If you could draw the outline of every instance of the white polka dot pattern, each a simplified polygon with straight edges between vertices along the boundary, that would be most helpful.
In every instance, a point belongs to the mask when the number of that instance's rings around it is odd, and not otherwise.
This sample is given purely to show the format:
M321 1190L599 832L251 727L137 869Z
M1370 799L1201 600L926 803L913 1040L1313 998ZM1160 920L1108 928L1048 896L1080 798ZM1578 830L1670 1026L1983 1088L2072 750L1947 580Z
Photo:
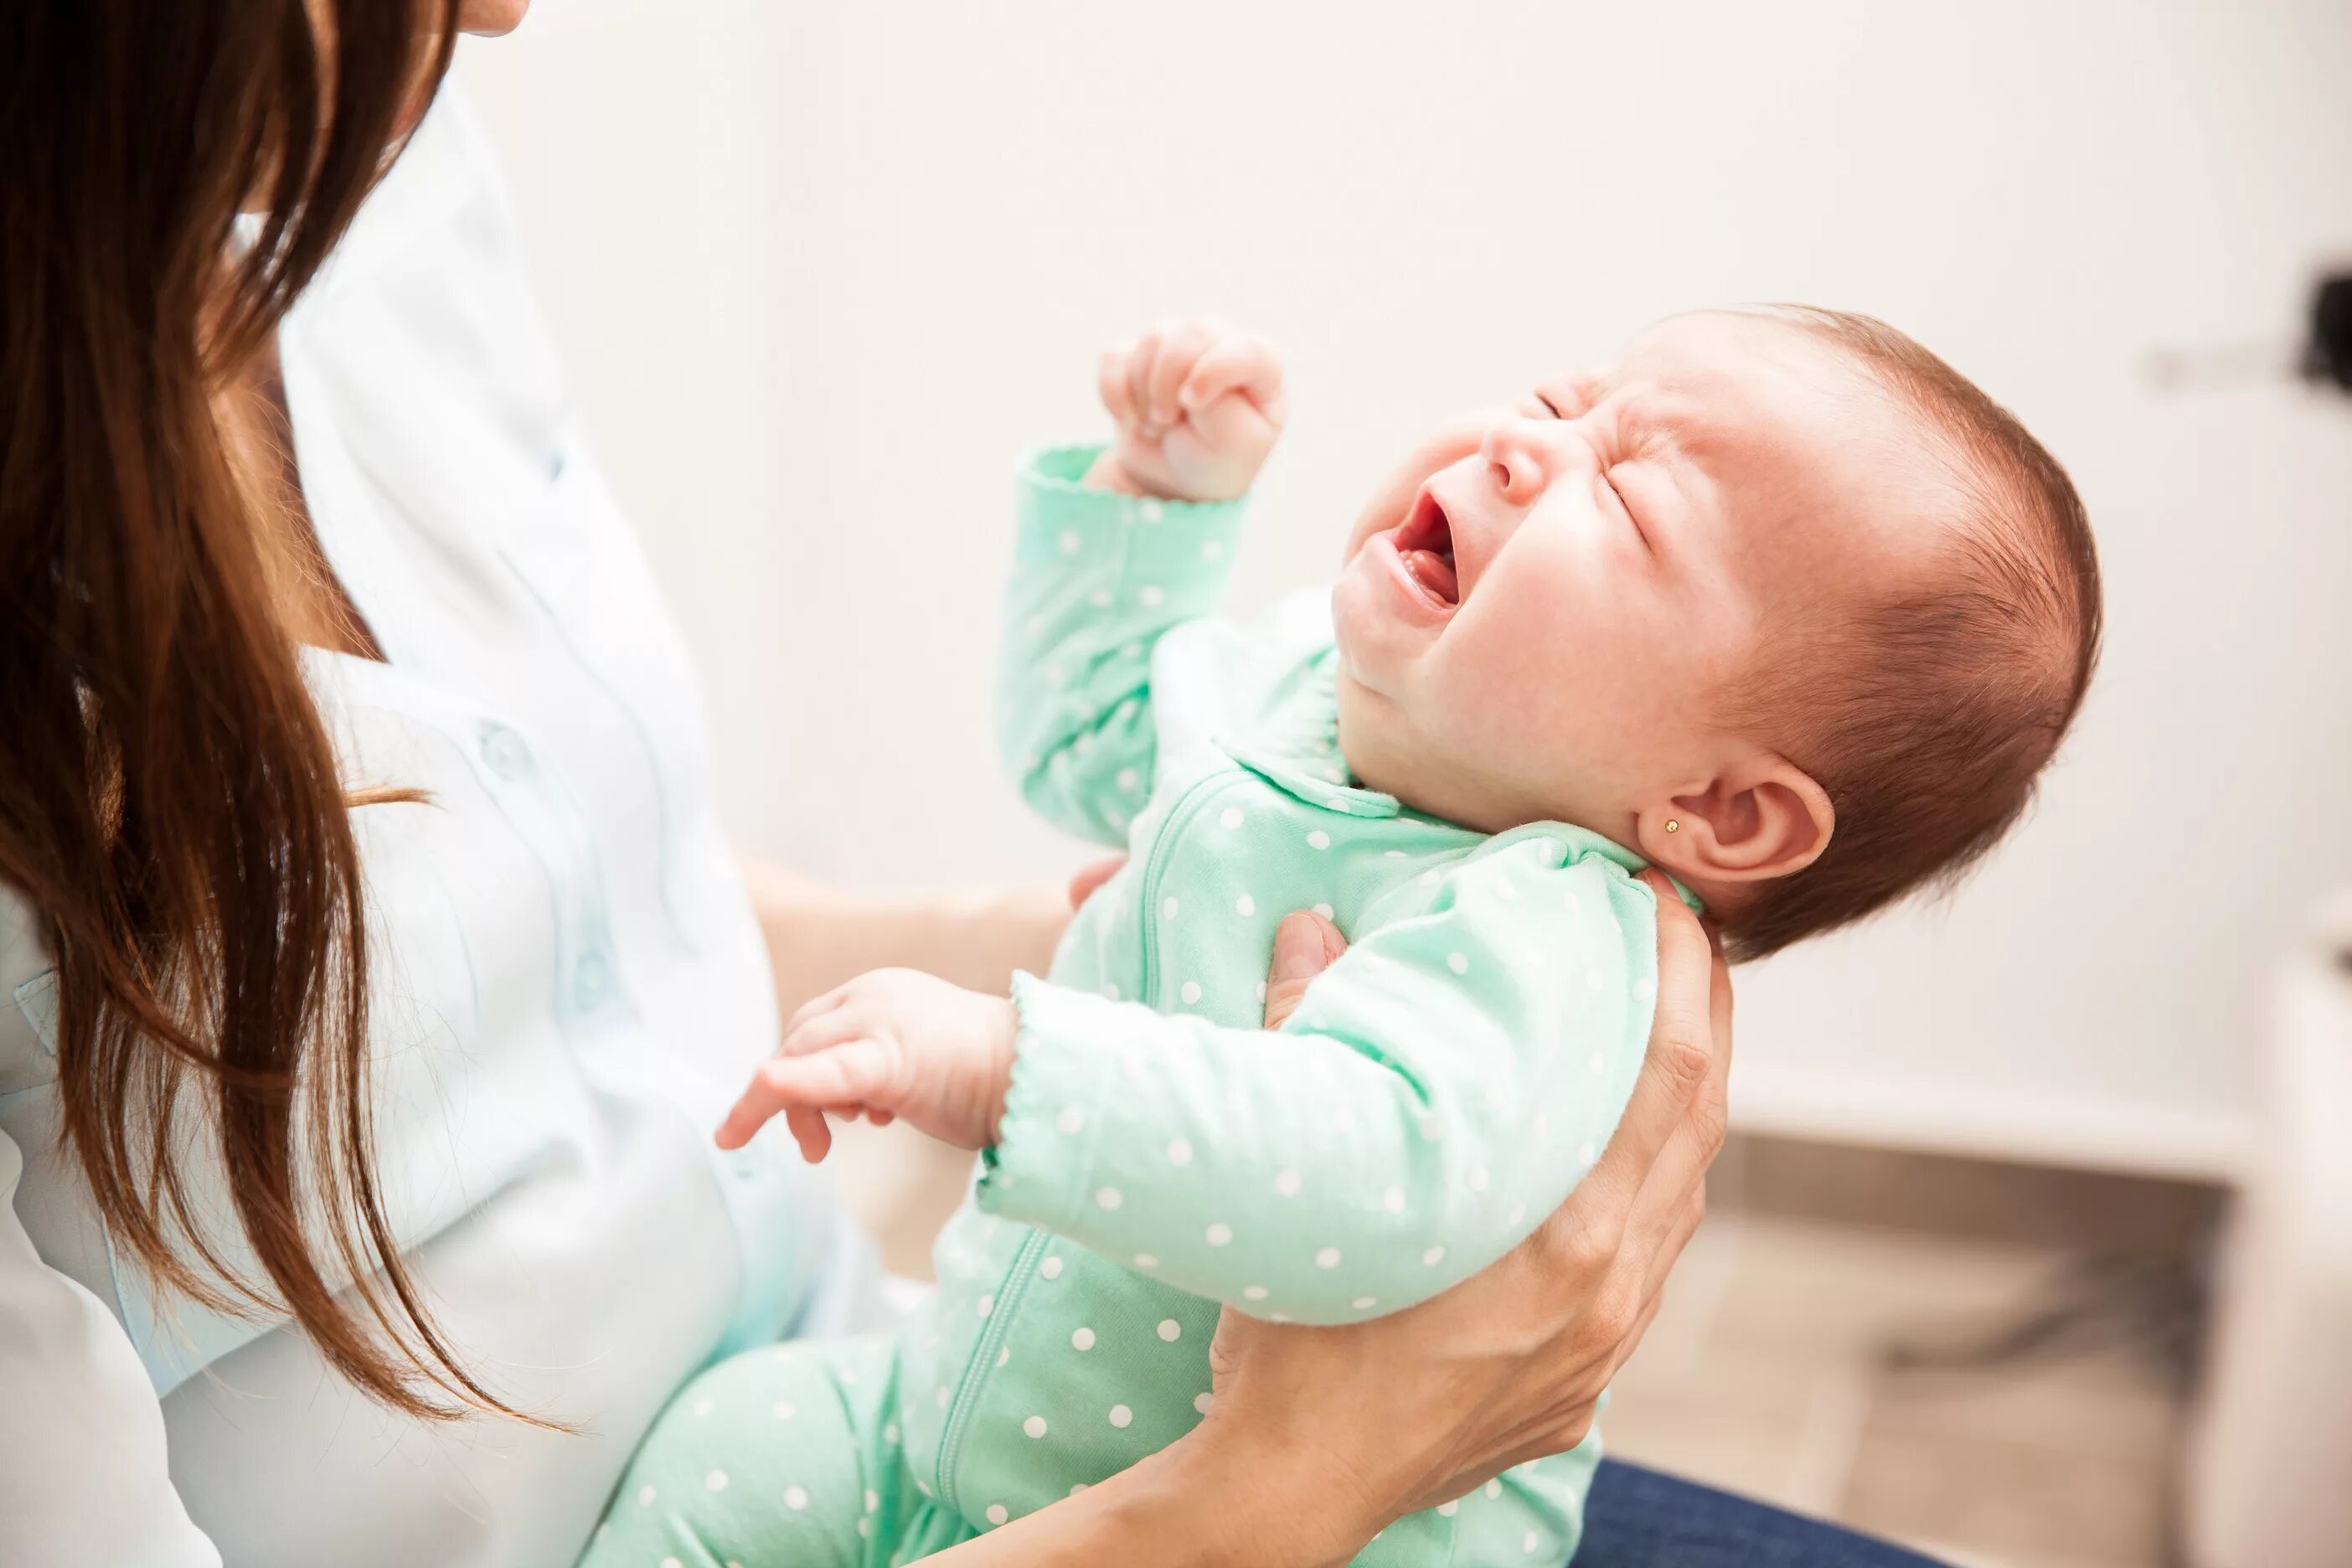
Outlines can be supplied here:
M1017 1125L981 1188L994 1224L1045 1223L1140 1274L1098 1300L1096 1271L1040 1247L1030 1289L998 1285L1008 1252L992 1241L989 1275L964 1282L961 1302L997 1291L996 1322L961 1317L961 1332L986 1357L1001 1336L1022 1352L999 1389L952 1363L931 1373L977 1389L989 1430L1040 1467L1089 1443L1124 1466L1168 1439L1186 1401L1205 1414L1208 1321L1175 1307L1174 1285L1276 1321L1350 1321L1411 1306L1495 1256L1590 1165L1614 1094L1642 1048L1627 1008L1587 996L1654 1002L1654 934L1612 857L1567 827L1484 840L1326 785L1353 784L1327 709L1328 687L1281 677L1276 708L1247 709L1240 661L1258 657L1244 633L1211 647L1188 628L1154 644L1164 626L1206 602L1201 562L1230 553L1225 532L1204 538L1188 508L1159 532L1139 532L1140 503L1109 500L1088 523L1065 510L1022 545L1035 582L1014 589L1013 616L1049 607L1045 635L1011 653L1033 674L1057 658L1076 683L1035 700L1037 723L1006 743L1032 793L1083 802L1097 839L1114 811L1135 818L1127 870L1080 915L1052 978L1089 994L1060 1034L1024 1004ZM1295 909L1331 921L1345 898L1352 945L1275 1041L1236 1039L1263 1012L1268 927ZM1471 1554L1508 1558L1531 1525L1539 1543L1561 1539L1551 1522L1475 1495L1444 1506ZM1015 1516L1068 1490L1076 1478L1048 1472L1032 1491L998 1479L968 1483L962 1505L977 1525L992 1494ZM1152 711L1144 683L1168 692L1180 677L1211 701L1183 717ZM1107 1006L1095 994L1142 999L1167 1018ZM1080 522L1078 552L1065 562L1055 544L1066 522Z

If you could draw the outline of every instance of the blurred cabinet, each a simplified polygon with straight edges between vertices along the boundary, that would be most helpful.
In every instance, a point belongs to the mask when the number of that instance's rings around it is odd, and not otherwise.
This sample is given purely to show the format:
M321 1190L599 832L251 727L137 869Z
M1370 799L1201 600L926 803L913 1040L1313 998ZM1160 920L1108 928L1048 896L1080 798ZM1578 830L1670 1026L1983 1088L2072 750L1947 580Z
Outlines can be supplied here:
M2290 956L2280 980L2273 1034L2264 1046L2262 1120L2228 1237L2186 1499L2187 1545L2195 1568L2342 1568L2352 1563L2352 891L2324 905L2311 937Z

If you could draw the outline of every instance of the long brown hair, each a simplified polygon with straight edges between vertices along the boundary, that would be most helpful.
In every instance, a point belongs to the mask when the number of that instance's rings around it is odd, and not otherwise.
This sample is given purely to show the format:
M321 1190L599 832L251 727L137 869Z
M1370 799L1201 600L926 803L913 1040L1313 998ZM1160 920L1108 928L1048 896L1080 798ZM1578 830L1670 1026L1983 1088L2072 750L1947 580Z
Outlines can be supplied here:
M269 584L266 504L245 479L224 412L383 168L409 105L438 85L455 33L457 0L14 0L0 8L0 872L36 909L58 964L58 1091L62 1126L111 1237L161 1284L215 1310L290 1314L340 1373L383 1405L423 1416L504 1409L457 1362L403 1265L373 1170L362 892L348 797ZM187 1163L215 1159L257 1270L230 1267L193 1197ZM249 206L259 226L242 245L235 226Z

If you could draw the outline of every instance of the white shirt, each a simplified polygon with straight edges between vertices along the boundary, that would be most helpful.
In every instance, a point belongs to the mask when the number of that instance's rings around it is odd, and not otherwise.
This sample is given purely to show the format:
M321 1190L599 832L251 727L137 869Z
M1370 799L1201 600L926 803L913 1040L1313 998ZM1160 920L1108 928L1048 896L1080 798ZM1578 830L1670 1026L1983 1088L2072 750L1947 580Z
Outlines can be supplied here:
M524 279L503 199L471 121L445 96L279 334L299 469L322 548L386 657L383 664L310 649L306 665L352 781L418 787L430 800L355 812L369 902L380 1181L398 1233L446 1335L494 1392L578 1435L486 1419L434 1427L394 1417L354 1394L283 1321L239 1322L163 1300L109 1245L57 1121L52 964L31 909L0 889L0 1563L33 1564L520 1567L573 1563L629 1450L669 1394L717 1352L847 1314L872 1267L823 1185L770 1142L721 1157L709 1136L740 1076L776 1038L775 1002L761 940L709 800L698 698L684 649L593 460ZM192 1171L199 1208L227 1215L217 1170L203 1156Z

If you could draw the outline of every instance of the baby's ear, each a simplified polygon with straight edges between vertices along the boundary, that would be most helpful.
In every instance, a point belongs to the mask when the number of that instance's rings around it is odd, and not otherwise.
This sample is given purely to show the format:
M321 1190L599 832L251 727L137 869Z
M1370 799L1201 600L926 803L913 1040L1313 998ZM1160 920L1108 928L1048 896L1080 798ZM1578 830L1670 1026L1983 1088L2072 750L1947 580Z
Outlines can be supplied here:
M1756 882L1788 876L1813 863L1827 846L1834 829L1834 809L1827 795L1807 773L1777 753L1757 752L1740 760L1705 784L1644 807L1636 813L1636 847L1650 860L1691 885Z

